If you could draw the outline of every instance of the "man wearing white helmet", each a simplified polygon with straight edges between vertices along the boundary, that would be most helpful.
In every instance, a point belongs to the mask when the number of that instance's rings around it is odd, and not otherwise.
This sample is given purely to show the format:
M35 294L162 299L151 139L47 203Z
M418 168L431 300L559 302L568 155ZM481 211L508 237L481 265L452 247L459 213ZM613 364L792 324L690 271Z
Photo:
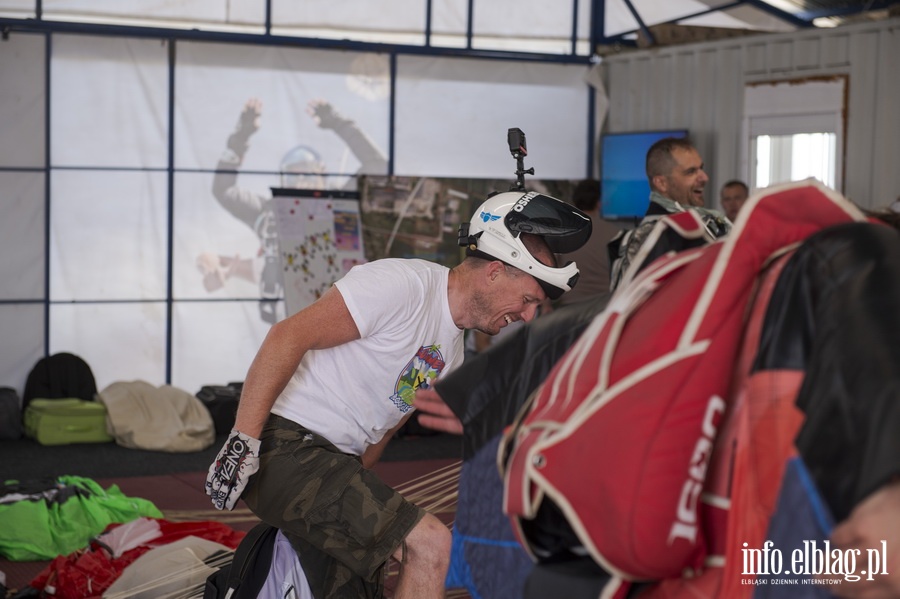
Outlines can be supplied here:
M577 249L590 237L591 220L576 208L538 193L510 192L493 195L477 209L471 221L461 226L459 240L468 256L453 269L418 259L383 259L355 267L313 305L272 326L245 379L234 429L208 474L206 489L217 509L232 509L240 496L261 520L282 530L297 551L314 597L377 597L381 591L383 568L391 555L402 563L395 598L441 598L450 555L450 531L434 516L408 502L368 469L376 462L391 436L411 416L414 393L462 362L464 329L470 328L493 334L514 321L531 321L540 302L559 296L573 287L579 274L575 263L556 268L553 254Z

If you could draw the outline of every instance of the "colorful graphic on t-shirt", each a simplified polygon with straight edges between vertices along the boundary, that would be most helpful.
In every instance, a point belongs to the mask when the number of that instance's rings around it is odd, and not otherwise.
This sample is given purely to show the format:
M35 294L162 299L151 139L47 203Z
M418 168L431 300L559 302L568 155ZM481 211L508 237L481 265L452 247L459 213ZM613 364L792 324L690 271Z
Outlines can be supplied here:
M422 346L404 368L397 380L395 387L395 392L390 399L401 412L405 413L410 410L416 390L420 388L428 388L433 380L440 374L445 365L445 361L440 351L440 345L435 344L430 346Z

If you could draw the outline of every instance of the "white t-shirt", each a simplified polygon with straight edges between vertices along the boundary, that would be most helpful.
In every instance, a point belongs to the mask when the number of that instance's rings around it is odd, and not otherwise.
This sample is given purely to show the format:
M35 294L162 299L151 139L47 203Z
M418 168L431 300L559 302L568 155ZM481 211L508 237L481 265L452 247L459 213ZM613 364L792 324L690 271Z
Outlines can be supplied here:
M361 335L361 339L333 348L307 352L285 389L275 402L272 412L296 422L326 438L344 452L361 455L368 445L377 443L410 410L415 388L431 383L440 374L461 363L463 358L463 331L454 324L450 311L448 296L448 268L437 264L417 259L382 259L352 268L348 274L335 283Z

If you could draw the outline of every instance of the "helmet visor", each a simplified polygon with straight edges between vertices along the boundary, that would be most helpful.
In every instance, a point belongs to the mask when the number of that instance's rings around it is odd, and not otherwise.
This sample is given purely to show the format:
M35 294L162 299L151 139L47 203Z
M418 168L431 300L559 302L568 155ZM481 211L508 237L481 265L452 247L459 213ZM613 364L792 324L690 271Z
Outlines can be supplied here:
M512 233L528 233L542 236L553 253L568 253L582 247L592 233L592 226L590 218L578 209L549 197L535 193L527 202L519 201L505 217L505 225Z

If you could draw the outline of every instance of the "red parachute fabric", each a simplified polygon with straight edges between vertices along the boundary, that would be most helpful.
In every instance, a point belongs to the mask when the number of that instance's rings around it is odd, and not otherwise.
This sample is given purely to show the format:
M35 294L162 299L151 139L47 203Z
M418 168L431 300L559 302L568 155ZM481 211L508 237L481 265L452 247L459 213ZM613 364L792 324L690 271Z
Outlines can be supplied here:
M685 570L699 570L707 554L700 500L713 448L725 409L751 299L760 273L766 265L818 230L840 223L865 219L859 210L836 193L813 181L776 186L750 198L729 237L705 247L661 257L617 291L608 305L554 369L504 440L505 486L504 509L527 550L531 545L520 523L535 518L543 501L550 500L561 510L573 532L597 563L620 580L656 580L681 577ZM691 212L662 218L654 234L666 227L689 231Z
M642 591L642 599L713 599L721 597L732 599L750 599L754 586L741 584L740 568L724 566L741 562L738 551L744 541L761 539L772 513L774 497L779 488L786 456L793 453L790 442L800 421L794 401L803 377L803 372L792 370L764 371L751 374L751 366L758 349L762 325L772 292L790 254L786 254L764 271L752 303L752 309L744 333L728 400L728 409L717 438L703 492L702 521L708 553L703 571L693 576L666 579ZM752 444L758 448L751 463L744 460L751 454L743 450ZM752 506L737 497L753 497Z
M66 556L58 556L29 583L31 587L48 592L54 588L53 597L60 599L86 599L99 598L120 575L125 568L146 552L189 536L194 536L219 543L233 549L237 547L247 532L235 530L224 524L210 521L174 522L158 519L162 535L147 543L128 551L115 559L105 549L95 544ZM107 531L116 528L119 524L108 526Z

